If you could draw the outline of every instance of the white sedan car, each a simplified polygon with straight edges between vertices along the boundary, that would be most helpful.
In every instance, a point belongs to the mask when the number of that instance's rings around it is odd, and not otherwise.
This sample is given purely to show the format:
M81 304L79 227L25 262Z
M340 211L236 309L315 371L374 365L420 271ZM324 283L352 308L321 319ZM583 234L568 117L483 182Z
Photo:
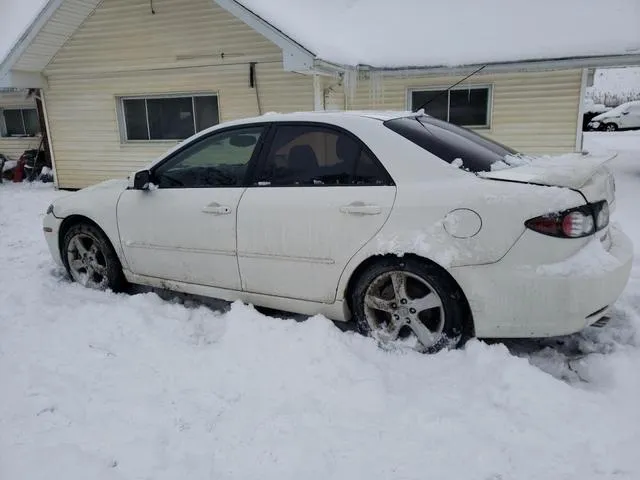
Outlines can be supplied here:
M50 206L44 221L45 236L54 259L65 268L76 282L91 288L120 290L129 282L305 314L322 314L334 320L355 322L359 330L383 343L402 342L425 352L455 345L472 336L491 338L552 336L576 332L603 319L623 290L630 274L633 251L629 238L608 222L614 203L614 181L603 160L579 155L554 161L527 162L513 150L466 130L422 114L366 112L274 114L217 125L184 141L129 180L111 180L63 197Z

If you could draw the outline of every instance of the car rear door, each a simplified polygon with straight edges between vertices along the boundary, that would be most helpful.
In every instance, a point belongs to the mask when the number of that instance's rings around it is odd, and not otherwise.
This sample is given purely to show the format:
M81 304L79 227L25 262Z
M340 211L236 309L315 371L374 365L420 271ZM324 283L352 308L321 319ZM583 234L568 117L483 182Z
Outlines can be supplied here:
M247 172L265 126L249 126L215 133L192 143L171 156L152 170L152 180L159 187L148 190L127 190L121 195L117 209L118 224L122 247L131 271L140 275L237 290L241 289L236 252L236 220L237 206L246 187Z
M249 292L322 302L334 302L339 278L349 259L381 229L390 214L394 202L396 189L392 180L379 162L361 141L346 131L324 124L288 123L276 125L258 165L254 183L244 193L238 209L238 259L243 289Z

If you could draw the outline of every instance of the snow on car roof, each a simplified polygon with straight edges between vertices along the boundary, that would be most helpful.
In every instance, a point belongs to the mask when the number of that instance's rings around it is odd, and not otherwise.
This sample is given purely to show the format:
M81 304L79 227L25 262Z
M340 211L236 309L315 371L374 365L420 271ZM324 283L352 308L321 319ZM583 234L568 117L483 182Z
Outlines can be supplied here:
M640 53L640 2L636 0L534 0L487 0L482 2L466 0L431 1L419 0L271 0L238 0L241 4L273 25L321 59L347 65L365 64L376 67L445 66ZM603 27L606 21L612 22L608 27Z
M269 120L273 121L292 120L315 120L319 117L327 118L332 116L339 117L347 116L354 117L364 117L384 121L397 118L416 115L416 112L406 111L380 110L351 110L347 111L331 110L325 111L304 111L284 113L276 112L267 112L261 116L238 120L232 123L246 123Z

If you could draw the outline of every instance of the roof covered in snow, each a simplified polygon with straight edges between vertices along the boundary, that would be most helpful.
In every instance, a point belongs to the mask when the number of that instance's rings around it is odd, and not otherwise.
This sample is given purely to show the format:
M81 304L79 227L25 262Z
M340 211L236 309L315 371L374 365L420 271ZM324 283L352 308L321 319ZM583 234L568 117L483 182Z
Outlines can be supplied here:
M412 66L453 66L549 59L632 54L640 54L640 0L632 0L433 0L238 0L242 5L274 26L323 60L340 64L398 68Z
M587 66L605 66L595 58L614 58L607 66L618 65L618 55L627 55L624 65L640 61L640 0L416 0L213 0L280 45L292 45L310 58L344 66L368 66L380 68L440 67L497 64L543 60L562 60L594 57ZM28 49L36 34L50 21L56 24L55 35L48 37L48 53L31 64L31 70L43 67L101 1L94 0L0 0L0 77L6 74ZM309 69L313 62L303 64Z

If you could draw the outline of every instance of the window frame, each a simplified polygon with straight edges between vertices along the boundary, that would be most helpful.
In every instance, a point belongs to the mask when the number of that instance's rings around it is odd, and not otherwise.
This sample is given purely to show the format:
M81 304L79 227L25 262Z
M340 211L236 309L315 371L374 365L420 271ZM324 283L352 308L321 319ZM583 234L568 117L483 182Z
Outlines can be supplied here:
M150 137L147 100L181 98L191 98L194 128L194 132L198 133L196 126L195 103L195 97L216 97L218 109L218 125L222 122L221 118L220 95L218 91L199 91L195 92L184 92L157 94L115 95L116 105L116 111L119 130L120 144L165 144L178 143L186 139L153 139L131 140L127 138L127 128L124 104L124 100L145 100L145 110L148 136Z
M487 101L487 123L483 125L460 125L460 126L477 130L489 130L492 128L493 120L493 95L494 85L490 83L484 84L473 84L458 86L451 88L447 86L411 87L407 88L406 101L407 109L411 111L415 108L412 104L412 95L416 92L424 92L448 90L447 97L447 122L449 122L450 114L450 96L449 92L452 91L475 89L484 89L488 90Z
M259 140L247 165L247 169L245 173L245 177L242 183L238 185L226 185L206 187L184 187L184 189L207 188L217 189L218 188L247 188L253 180L256 165L258 161L273 127L271 123L267 122L254 122L221 128L200 136L187 143L185 143L162 159L151 167L149 169L151 181L154 182L155 171L178 155L200 142L208 140L211 136L252 128L262 127L264 130ZM162 190L170 190L168 189L159 189Z
M31 135L26 132L26 127L23 110L31 110L35 111L36 116L38 119L38 127L40 130L40 121L37 108L36 106L10 106L8 107L0 107L0 138L13 139L35 138L41 135L41 131ZM4 116L5 111L12 111L15 110L19 110L20 112L24 134L22 135L8 135L7 131L8 131L6 123L5 114Z
M247 188L317 188L376 187L396 186L395 182L388 171L364 141L354 134L346 129L337 125L311 121L281 121L277 122L272 122L270 128L264 136L264 140L257 161L254 166L247 171L251 174ZM261 185L257 184L257 176L266 161L274 140L277 130L280 126L309 127L320 127L347 136L362 146L364 152L368 154L374 163L386 177L385 183L379 185L363 184L356 184L336 185L332 184L302 185Z

